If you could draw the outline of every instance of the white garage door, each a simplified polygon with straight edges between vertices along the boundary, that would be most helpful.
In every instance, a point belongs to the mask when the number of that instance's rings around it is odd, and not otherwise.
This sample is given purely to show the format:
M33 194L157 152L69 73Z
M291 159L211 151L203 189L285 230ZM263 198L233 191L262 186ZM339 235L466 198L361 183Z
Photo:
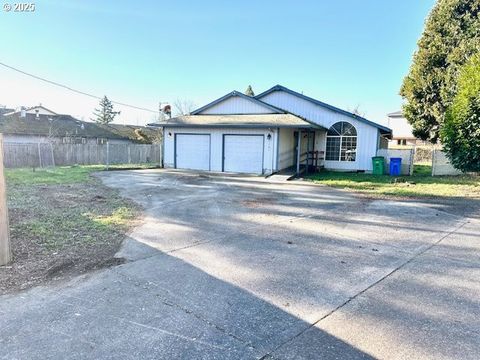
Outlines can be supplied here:
M224 172L234 172L259 174L263 173L263 157L264 139L263 135L224 135Z
M210 170L210 135L206 134L176 134L175 145L176 160L175 167L181 169Z

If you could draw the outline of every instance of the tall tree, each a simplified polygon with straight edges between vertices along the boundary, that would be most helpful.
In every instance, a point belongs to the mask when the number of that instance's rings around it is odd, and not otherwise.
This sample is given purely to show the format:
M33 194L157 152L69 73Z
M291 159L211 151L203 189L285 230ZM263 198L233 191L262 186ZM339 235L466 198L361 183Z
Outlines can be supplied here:
M254 92L251 86L252 85L248 85L248 86L245 92L245 95L251 96L251 97L255 96Z
M459 69L471 55L480 49L480 20L479 16L480 0L438 0L426 22L424 31L418 43L418 48L413 57L413 62L408 73L403 82L400 92L405 101L403 108L404 114L412 126L414 135L422 139L437 142L439 135L439 131L444 121L446 110L451 103L456 93L456 82Z
M104 96L99 103L100 107L99 109L96 108L92 114L96 117L92 120L98 123L104 124L108 124L112 122L113 122L115 117L120 114L120 111L114 111L112 102L106 97L108 96Z
M444 150L454 167L463 171L480 171L480 53L473 56L469 61L462 69L458 79L457 90L457 94L447 112L444 125L441 131L441 138Z

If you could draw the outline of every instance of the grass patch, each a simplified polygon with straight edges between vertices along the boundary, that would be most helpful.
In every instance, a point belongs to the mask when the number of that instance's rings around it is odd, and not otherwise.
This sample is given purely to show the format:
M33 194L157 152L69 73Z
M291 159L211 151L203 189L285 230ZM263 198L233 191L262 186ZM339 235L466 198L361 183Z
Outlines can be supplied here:
M104 166L71 166L67 167L60 167L36 169L27 168L15 169L6 169L5 171L7 183L9 186L14 185L27 185L50 184L64 184L79 183L88 181L92 172L103 170Z
M70 166L46 168L35 168L5 169L6 180L9 185L66 184L80 183L89 181L91 172L106 171L105 165L83 165L81 166ZM109 167L110 171L114 170L135 169L145 169L158 167L158 164L121 164L119 165L113 165Z
M332 187L345 189L373 195L384 196L407 197L480 197L480 177L467 175L457 176L451 176L431 177L431 167L428 165L416 165L414 169L414 175L401 177L392 177L388 175L376 175L361 173L350 173L326 171L307 177L313 182L327 185Z
M90 175L94 172L103 170L104 166L73 166L48 169L7 169L7 188L13 258L11 268L0 269L0 294L14 290L27 288L54 278L83 272L116 263L114 256L130 228L135 224L140 210L132 201L122 198L116 191L104 186L100 180Z
M104 227L108 228L113 226L117 227L126 225L129 221L135 217L135 213L132 209L128 207L124 206L117 208L108 215L98 215L90 213L84 215L92 221L92 222L100 227Z

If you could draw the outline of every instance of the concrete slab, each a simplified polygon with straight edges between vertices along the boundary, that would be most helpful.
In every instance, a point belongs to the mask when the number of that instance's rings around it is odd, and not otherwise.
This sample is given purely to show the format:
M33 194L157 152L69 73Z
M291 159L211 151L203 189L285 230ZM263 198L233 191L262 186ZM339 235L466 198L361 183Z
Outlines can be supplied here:
M466 223L466 219L414 202L374 201L356 198L349 193L301 182L278 183L261 178L160 170L110 172L99 175L105 183L145 207L145 221L127 239L118 255L129 260L125 264L78 278L67 284L37 288L27 292L0 298L0 358L149 358L256 359L323 358L458 358L462 348L466 359L478 353L478 301L480 290L477 285L480 248L478 223Z

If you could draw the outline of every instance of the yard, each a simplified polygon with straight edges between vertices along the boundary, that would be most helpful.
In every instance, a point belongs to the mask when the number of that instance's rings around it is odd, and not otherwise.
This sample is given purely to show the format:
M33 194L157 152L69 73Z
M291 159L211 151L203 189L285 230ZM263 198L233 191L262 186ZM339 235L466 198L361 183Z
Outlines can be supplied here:
M135 224L140 209L130 201L120 197L115 190L107 188L96 177L92 176L92 172L103 170L103 166L75 166L46 169L7 169L6 172L13 261L11 265L0 268L0 294L23 289L52 280L62 278L118 263L122 261L113 257L130 228Z
M376 175L361 173L349 173L325 171L309 176L308 179L314 182L338 188L354 191L364 194L377 197L424 198L480 198L480 177L468 175L458 176L443 176L431 177L431 167L427 165L416 165L413 176L392 177L388 175Z

